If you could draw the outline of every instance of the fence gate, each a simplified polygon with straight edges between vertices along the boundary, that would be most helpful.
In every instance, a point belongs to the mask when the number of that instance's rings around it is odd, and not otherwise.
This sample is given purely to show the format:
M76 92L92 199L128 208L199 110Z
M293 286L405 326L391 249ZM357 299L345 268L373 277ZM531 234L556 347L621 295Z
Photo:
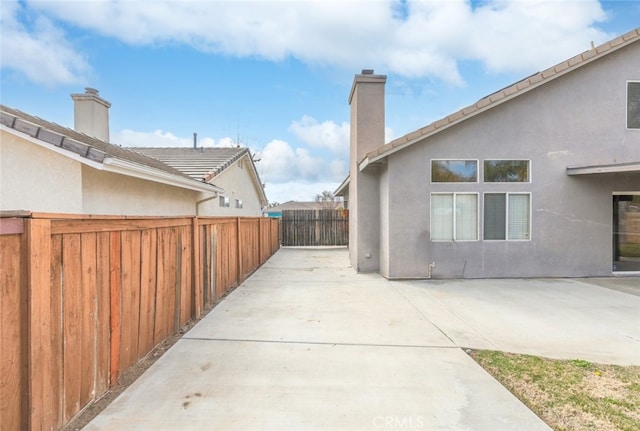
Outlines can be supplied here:
M282 210L282 246L339 246L348 245L349 231L348 210L339 210L328 209L324 210Z

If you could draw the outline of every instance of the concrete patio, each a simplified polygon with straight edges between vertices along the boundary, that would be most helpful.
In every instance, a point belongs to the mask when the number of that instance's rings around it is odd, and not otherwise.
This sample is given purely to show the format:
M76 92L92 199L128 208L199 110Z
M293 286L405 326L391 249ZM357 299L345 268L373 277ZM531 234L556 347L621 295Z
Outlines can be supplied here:
M195 326L133 384L84 429L89 430L356 430L395 429L461 430L549 430L547 426L465 354L464 348L483 348L619 364L640 364L640 282L637 278L580 280L541 279L519 280L456 280L388 281L376 274L356 274L349 264L346 248L285 249L281 250Z

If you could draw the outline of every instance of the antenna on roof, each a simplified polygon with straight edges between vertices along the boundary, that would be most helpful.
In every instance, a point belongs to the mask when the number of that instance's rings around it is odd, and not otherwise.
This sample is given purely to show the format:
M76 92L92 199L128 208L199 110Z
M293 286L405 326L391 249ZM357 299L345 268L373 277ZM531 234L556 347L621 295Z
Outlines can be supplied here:
M193 149L196 150L197 148L197 134L195 131L193 134Z
M590 45L591 43L591 49L595 49L595 45L594 41L591 41Z

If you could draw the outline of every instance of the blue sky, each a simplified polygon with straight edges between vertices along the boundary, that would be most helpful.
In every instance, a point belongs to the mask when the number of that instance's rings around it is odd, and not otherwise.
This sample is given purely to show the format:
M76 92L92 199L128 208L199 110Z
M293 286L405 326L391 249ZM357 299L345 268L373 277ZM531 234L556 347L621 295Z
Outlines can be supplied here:
M111 142L126 146L189 146L196 131L201 145L220 146L239 144L253 149L269 201L308 200L325 190L333 191L348 174L349 122L348 97L354 75L367 67L388 76L386 87L386 120L387 140L407 134L509 84L589 49L591 41L598 45L640 26L639 1L552 0L414 1L409 0L273 1L125 1L26 1L0 0L1 72L0 102L6 105L72 128L74 112L69 94L83 92L85 86L97 88L110 103Z

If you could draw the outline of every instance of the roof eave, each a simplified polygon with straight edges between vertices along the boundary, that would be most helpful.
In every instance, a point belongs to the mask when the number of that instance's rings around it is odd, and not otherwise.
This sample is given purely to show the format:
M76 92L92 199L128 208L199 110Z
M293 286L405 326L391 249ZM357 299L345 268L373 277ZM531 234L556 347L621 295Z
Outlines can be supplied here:
M102 165L104 171L110 172L164 184L199 192L210 193L218 193L223 192L223 189L215 185L190 179L185 177L181 177L142 165L115 158L109 157L104 160Z
M335 197L336 196L345 196L345 193L348 194L348 189L350 181L350 175L347 175L347 176L334 192Z
M361 171L370 165L392 154L418 142L485 112L563 76L633 43L638 42L640 34L640 27L602 45L586 51L547 69L515 83L512 85L481 99L475 103L457 111L450 115L392 141L366 154L362 161L358 165Z
M566 171L567 175L571 176L601 174L612 174L619 173L623 174L630 173L640 173L640 161L634 162L615 164L609 164L585 166L567 166Z

